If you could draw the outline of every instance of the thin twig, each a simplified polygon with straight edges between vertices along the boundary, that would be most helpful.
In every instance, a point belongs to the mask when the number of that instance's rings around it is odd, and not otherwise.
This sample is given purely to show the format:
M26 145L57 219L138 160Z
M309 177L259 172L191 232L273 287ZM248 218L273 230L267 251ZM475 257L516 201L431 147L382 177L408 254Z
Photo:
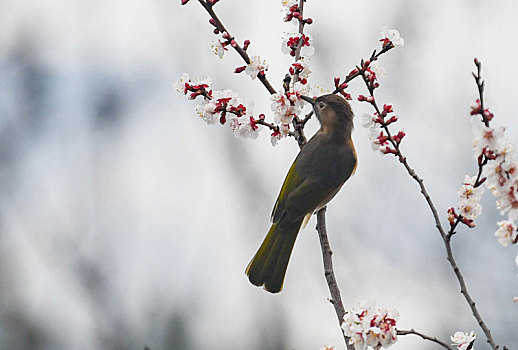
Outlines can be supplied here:
M409 329L411 330L397 330L397 334L402 336L405 335L415 335L421 337L422 339L431 341L436 343L449 350L455 349L452 347L444 342L439 340L435 337L428 336L422 333L418 332L413 329Z
M333 267L332 256L333 253L330 246L327 234L325 216L326 206L317 212L317 222L316 229L319 235L320 243L322 251L324 269L324 273L331 296L330 301L334 307L340 326L342 324L344 316L346 312L341 299L341 295L335 276ZM349 344L349 337L346 337L342 330L347 349L354 350L354 346Z

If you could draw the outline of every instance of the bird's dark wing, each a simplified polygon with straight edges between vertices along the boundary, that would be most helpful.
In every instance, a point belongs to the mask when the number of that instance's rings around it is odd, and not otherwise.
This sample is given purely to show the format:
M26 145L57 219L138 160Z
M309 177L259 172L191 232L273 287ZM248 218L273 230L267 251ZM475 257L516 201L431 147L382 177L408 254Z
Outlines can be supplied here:
M272 223L278 223L280 219L285 213L286 200L289 195L292 191L300 186L304 181L304 179L298 175L295 169L296 160L290 168L282 186L276 202L272 211L271 218Z

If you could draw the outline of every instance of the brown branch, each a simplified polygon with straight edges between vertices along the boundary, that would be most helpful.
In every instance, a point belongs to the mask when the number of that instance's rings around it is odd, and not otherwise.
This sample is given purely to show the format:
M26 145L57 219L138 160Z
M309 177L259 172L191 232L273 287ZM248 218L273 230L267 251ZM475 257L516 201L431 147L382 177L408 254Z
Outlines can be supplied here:
M402 336L407 335L415 335L421 337L422 339L431 341L436 343L449 350L453 350L454 348L444 342L439 340L435 337L428 336L422 333L418 332L413 329L409 329L411 330L397 330L397 334Z
M325 216L326 206L317 212L317 222L316 229L319 235L320 243L323 257L324 273L331 296L329 300L332 304L336 313L340 327L343 322L343 319L346 312L341 299L340 290L336 281L333 267L332 256L333 253L330 246L327 234ZM348 350L353 350L354 346L349 344L349 337L346 337L343 331L342 332Z
M200 4L204 7L214 21L215 27L222 33L227 32L230 36L230 34L215 13L213 9L213 4L207 2L203 0L198 0ZM257 77L266 88L270 94L275 94L276 92L264 74L258 74ZM236 43L236 45L232 45L234 48L247 64L250 64L250 59L247 53L240 45Z
M269 123L261 119L257 120L256 119L256 124L259 124L267 127L271 130L275 131L279 131L279 127L278 126L273 124L274 123ZM294 132L290 131L288 132L288 136L292 136L292 137L296 138L296 136Z

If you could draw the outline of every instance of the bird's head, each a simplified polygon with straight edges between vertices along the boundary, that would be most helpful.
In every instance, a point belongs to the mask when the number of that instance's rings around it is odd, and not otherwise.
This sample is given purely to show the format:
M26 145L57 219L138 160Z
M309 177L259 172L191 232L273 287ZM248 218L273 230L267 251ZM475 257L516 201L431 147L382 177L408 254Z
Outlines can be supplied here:
M320 123L323 131L332 133L336 132L350 134L353 128L353 113L349 103L343 97L333 94L326 94L315 99L305 96L301 96L304 100L312 104L314 112Z

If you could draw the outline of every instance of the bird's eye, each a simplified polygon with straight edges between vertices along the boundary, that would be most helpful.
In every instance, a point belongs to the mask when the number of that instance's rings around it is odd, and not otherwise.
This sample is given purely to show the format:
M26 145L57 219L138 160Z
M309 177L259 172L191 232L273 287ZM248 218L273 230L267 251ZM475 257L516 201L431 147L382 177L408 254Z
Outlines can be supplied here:
M321 109L325 108L325 104L322 102L319 103L319 108Z

